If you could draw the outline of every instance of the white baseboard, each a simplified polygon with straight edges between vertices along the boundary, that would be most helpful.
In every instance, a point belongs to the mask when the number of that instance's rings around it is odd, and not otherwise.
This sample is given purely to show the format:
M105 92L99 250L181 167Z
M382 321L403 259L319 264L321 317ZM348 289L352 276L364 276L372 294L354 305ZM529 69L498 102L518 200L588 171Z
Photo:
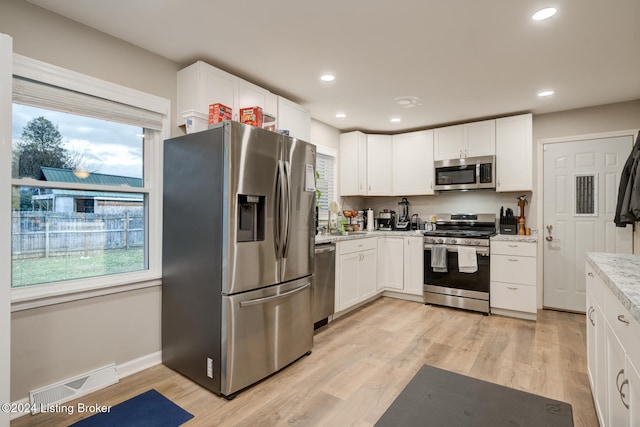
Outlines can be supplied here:
M424 297L422 294L418 295L410 294L404 292L400 292L387 289L383 291L382 296L410 301L424 303Z
M498 315L510 317L520 318L520 319L536 321L537 317L537 313L532 313L516 311L505 309L495 308L491 308L491 315Z
M158 351L123 363L115 366L120 379L136 373L152 367L162 363L161 351ZM28 408L30 402L28 397L26 397L17 401L11 402L12 407L19 408ZM12 412L9 419L13 420L32 413L29 411L25 411L23 412Z
M123 378L149 368L162 363L162 354L161 350L156 352L152 353L130 361L117 365L117 369L119 377Z

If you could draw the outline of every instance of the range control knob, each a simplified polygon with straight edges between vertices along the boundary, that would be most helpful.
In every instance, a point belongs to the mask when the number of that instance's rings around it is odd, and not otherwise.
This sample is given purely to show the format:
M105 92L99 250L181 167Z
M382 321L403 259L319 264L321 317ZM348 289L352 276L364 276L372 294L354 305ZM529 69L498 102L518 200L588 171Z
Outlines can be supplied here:
M479 240L475 240L471 243L474 245L479 245L480 243L480 241Z
M465 244L470 245L474 244L470 239L466 239L464 242Z
M456 244L457 242L457 240L455 239L451 239L451 244Z
M437 239L437 243L441 243L439 244L443 243L443 239L442 238L438 238L440 239Z

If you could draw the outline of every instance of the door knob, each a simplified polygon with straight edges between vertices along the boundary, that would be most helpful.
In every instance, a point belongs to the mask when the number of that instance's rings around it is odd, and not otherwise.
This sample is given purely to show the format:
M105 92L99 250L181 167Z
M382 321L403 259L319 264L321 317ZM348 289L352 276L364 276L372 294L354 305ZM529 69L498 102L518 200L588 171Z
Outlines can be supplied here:
M545 238L547 240L545 241L551 242L553 240L552 231L552 225L547 225L546 228L548 232L549 235Z

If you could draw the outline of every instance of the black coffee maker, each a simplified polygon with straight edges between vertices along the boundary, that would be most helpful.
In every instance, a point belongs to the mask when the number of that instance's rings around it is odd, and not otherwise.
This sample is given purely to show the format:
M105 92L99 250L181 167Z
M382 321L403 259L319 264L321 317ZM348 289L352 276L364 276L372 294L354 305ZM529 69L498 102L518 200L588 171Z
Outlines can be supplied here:
M401 202L398 204L399 210L399 214L397 218L396 226L396 230L403 231L410 230L411 222L409 211L409 203L407 198L402 198Z

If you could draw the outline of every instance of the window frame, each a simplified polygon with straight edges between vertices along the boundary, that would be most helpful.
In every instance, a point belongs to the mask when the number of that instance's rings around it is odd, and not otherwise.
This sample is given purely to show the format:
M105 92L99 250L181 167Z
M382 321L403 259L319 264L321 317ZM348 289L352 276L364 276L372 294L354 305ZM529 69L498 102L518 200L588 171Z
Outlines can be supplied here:
M160 285L162 274L162 185L163 141L170 137L170 100L46 63L13 53L13 75L75 91L112 101L156 112L162 115L162 129L155 133L156 137L145 143L143 160L144 188L130 188L131 192L146 192L149 201L145 207L147 217L148 269L134 272L109 275L15 288L11 288L11 308L12 312L65 302ZM9 177L9 181L1 184L8 186L29 186L40 181L29 179L14 179ZM126 188L120 187L110 188L106 186L103 191L127 192ZM47 182L46 187L68 187L68 184ZM79 189L95 190L94 186L78 184L73 187ZM11 157L5 160L5 166L11 171ZM9 203L4 209L12 208Z
M337 150L334 148L321 145L316 145L316 149L317 153L332 157L333 157L334 161L334 167L333 188L333 192L334 198L338 197L337 195L338 165ZM320 211L318 217L318 221L328 221L328 212ZM331 202L330 198L327 202Z

